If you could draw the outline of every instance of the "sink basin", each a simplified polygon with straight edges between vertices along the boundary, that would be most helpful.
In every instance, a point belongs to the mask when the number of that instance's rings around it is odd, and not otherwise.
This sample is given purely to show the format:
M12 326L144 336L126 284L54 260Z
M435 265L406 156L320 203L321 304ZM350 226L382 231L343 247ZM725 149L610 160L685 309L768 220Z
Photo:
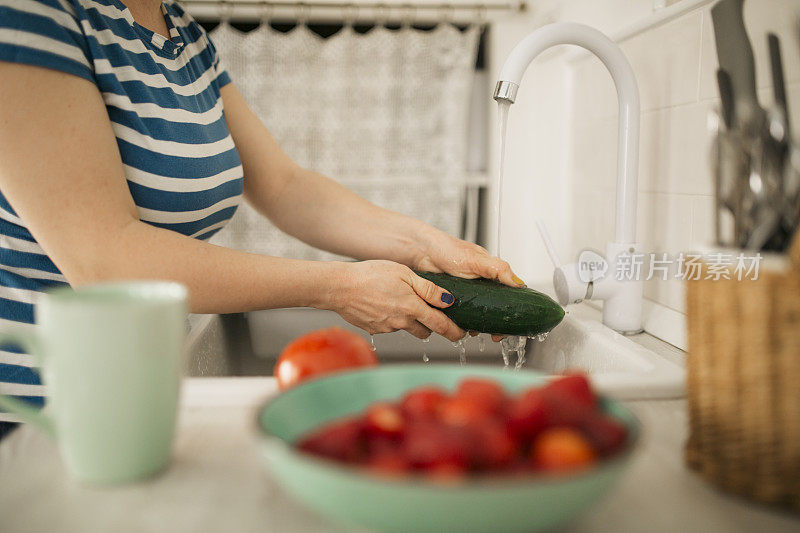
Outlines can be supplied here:
M544 341L528 340L525 367L550 373L579 368L588 372L599 389L615 398L628 399L673 398L683 396L685 372L680 362L683 352L647 334L625 337L602 325L599 311L585 304L569 306L565 320L551 332ZM299 335L316 329L337 326L368 336L332 312L301 308L268 310L244 314L195 316L189 339L188 374L194 376L236 376L271 375L276 359L286 344ZM434 335L427 344L405 332L375 335L374 341L381 364L422 362L424 353L431 364L459 364L459 349L443 338ZM483 340L468 338L464 346L466 362L503 365L499 346L482 334Z
M601 391L620 399L657 399L683 397L685 390L685 368L677 361L684 356L679 350L647 334L624 336L603 325L601 321L602 312L585 304L569 306L564 320L550 333L545 341L528 343L528 366L549 373L559 373L571 368L581 368L591 375L595 384Z

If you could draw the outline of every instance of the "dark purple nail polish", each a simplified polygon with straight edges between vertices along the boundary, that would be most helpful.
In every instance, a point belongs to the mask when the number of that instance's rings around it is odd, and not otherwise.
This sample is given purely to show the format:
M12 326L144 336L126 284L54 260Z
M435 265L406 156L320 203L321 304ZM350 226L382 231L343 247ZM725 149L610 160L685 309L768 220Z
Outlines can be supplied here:
M441 299L443 303L448 304L452 304L454 301L454 296L449 293L445 292L441 294Z

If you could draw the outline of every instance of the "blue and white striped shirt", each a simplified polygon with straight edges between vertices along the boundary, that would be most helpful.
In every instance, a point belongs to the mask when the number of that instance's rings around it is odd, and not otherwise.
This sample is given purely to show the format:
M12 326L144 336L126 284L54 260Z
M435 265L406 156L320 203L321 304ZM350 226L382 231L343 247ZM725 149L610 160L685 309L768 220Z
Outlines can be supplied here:
M141 221L199 239L208 239L231 218L241 199L243 178L241 162L225 121L219 89L230 82L205 31L173 0L163 0L162 9L169 31L169 39L138 25L125 5L118 0L0 0L0 60L39 66L70 73L95 83L103 96L117 142L129 188ZM0 327L8 322L33 324L33 308L39 293L51 286L66 284L65 278L43 250L0 190ZM4 346L0 352L0 391L41 404L44 392L31 357ZM14 416L0 412L0 421L15 420Z

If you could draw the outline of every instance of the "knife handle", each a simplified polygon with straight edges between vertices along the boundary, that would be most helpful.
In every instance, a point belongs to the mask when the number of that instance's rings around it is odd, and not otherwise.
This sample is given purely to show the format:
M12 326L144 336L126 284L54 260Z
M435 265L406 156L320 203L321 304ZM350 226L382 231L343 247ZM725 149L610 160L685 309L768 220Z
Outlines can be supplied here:
M768 33L768 42L775 103L782 114L787 126L787 134L790 130L789 124L788 103L785 85L783 65L781 50L779 39L774 33Z
M721 108L722 116L726 129L730 130L733 125L733 105L734 107L733 92L730 76L724 69L717 69L717 79L721 102Z

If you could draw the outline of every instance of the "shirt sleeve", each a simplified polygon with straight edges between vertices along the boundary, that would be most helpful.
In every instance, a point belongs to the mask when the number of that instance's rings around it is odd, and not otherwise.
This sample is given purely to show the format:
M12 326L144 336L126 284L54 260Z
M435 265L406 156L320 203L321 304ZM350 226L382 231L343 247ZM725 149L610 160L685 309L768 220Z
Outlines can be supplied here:
M87 39L81 29L74 10L67 0L0 0L0 60L43 67L65 72L95 81L92 64L89 56Z
M213 65L215 73L217 86L220 89L232 81L228 73L223 64L216 47L211 40L210 36L206 34L209 44L209 48L212 54L213 60Z

